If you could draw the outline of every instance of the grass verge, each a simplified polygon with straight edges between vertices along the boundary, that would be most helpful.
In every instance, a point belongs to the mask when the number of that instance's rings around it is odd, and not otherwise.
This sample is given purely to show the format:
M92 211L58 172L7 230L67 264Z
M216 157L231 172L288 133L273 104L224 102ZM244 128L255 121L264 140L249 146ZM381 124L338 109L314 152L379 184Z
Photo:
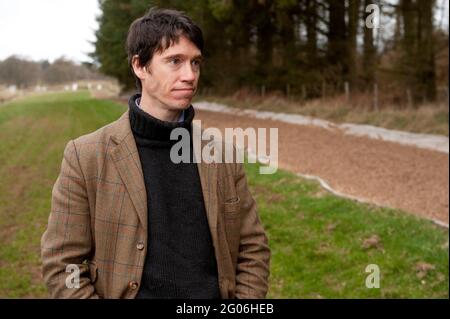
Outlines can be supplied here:
M291 99L274 96L269 96L265 98L248 96L238 96L221 97L213 96L200 96L196 97L196 101L205 101L218 103L241 109L253 109L263 111L280 112L284 113L297 114L323 119L336 123L343 123L366 124L391 129L416 133L433 134L449 136L449 110L448 105L439 104L433 105L430 104L421 106L416 109L401 109L393 107L385 107L378 111L374 111L369 107L363 107L364 103L357 106L353 106L346 102L343 97L320 99L305 102L301 102Z

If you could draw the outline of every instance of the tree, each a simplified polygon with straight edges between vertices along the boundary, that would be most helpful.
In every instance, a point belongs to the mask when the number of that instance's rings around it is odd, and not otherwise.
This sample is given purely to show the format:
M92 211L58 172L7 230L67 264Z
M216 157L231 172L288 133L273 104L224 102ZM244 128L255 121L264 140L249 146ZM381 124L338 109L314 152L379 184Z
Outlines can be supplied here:
M348 43L349 65L348 63L349 71L349 80L351 88L356 88L357 84L357 72L358 74L357 65L357 58L358 60L357 51L357 41L358 27L360 15L360 0L349 0L348 13Z
M412 92L416 101L433 100L436 95L436 73L435 69L436 49L436 29L433 23L436 0L209 0L100 0L102 15L99 19L99 28L93 56L103 72L117 78L123 85L125 90L134 88L134 79L128 66L125 45L126 34L130 25L134 19L143 15L152 6L181 10L187 13L203 30L205 42L205 61L199 86L211 89L217 94L230 94L242 89L249 89L254 91L264 85L267 91L287 91L307 97L314 97L342 92L344 82L350 82L352 90L372 90L376 78L379 85L388 84L394 80ZM381 5L395 10L383 17L386 23L397 22L380 32L368 27L360 28L371 13L364 9L370 4ZM389 72L388 80L380 76L380 72ZM383 40L380 36L389 32L393 35Z
M13 55L9 57L0 63L0 82L9 85L14 85L19 88L26 88L37 83L39 76L39 65L35 62L23 59Z
M436 82L435 59L435 38L433 21L435 1L433 0L420 0L417 2L418 10L418 37L417 41L418 43L417 48L419 51L417 55L418 59L418 65L417 75L420 88L424 100L433 101L436 99Z
M364 24L363 43L363 88L371 90L375 81L376 56L376 52L374 42L374 29ZM364 9L363 20L365 24L371 12ZM373 3L373 0L364 0L364 8L366 8Z
M401 45L402 53L398 62L399 67L404 77L403 81L410 92L415 102L421 102L426 100L433 101L436 97L435 53L434 39L433 10L435 4L435 0L420 0L416 1L410 0L401 0L401 17L403 36Z
M99 0L99 5L103 14L98 18L99 28L96 32L95 52L91 55L100 65L100 71L107 75L117 78L122 85L127 89L133 88L135 84L131 71L128 65L125 44L128 28L134 19L139 16L135 10L133 10L133 5L143 3L142 1L124 0Z
M328 12L329 16L328 29L328 48L327 55L333 75L332 81L335 88L339 88L342 81L348 80L349 62L347 40L347 34L345 2L341 0L328 0Z

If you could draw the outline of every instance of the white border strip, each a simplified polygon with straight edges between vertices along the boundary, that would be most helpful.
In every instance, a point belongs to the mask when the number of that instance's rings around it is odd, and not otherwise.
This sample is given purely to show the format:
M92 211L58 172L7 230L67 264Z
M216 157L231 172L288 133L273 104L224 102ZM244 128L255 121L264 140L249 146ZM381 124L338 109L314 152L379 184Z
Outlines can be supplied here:
M334 195L340 197L349 199L363 203L369 204L373 204L380 207L390 208L391 209L395 209L397 208L390 207L376 202L370 201L366 199L342 193L335 190L325 181L319 177L317 176L308 175L299 173L296 173L296 175L306 179L318 181L322 187ZM449 224L443 222L433 218L425 218L427 217L420 216L420 218L424 218L425 219L430 220L437 225L445 228L449 229Z
M370 125L352 124L347 123L341 124L337 124L324 120L296 114L279 113L246 109L240 109L231 107L221 104L202 101L195 103L194 107L200 110L248 116L261 119L267 119L279 121L296 125L310 125L320 127L328 130L341 129L345 135L362 136L374 139L392 142L445 153L449 155L449 137L438 135L413 133L387 129Z

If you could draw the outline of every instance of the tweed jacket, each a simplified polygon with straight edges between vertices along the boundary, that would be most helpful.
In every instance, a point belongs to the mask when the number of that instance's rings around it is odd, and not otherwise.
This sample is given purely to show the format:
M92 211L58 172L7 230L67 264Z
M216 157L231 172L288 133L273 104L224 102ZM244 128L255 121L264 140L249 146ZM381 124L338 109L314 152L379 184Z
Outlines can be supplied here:
M41 253L43 277L52 298L135 298L140 287L147 247L148 226L147 195L137 147L131 130L128 110L119 119L94 132L70 141L65 148L59 175L53 187L51 207L47 228L41 239ZM258 215L256 203L249 191L243 165L239 163L207 163L203 161L197 164L208 222L217 262L220 298L265 298L268 288L270 254L268 240ZM213 142L202 141L202 147L211 147ZM79 272L79 280L76 286L72 276Z

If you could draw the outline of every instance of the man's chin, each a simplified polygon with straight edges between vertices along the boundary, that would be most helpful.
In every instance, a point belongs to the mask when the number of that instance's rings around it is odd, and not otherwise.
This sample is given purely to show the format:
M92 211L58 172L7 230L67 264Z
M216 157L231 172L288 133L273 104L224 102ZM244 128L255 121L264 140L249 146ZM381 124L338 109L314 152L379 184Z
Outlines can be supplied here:
M191 104L192 99L183 99L181 100L176 100L171 103L172 107L178 109L183 110L188 108Z

